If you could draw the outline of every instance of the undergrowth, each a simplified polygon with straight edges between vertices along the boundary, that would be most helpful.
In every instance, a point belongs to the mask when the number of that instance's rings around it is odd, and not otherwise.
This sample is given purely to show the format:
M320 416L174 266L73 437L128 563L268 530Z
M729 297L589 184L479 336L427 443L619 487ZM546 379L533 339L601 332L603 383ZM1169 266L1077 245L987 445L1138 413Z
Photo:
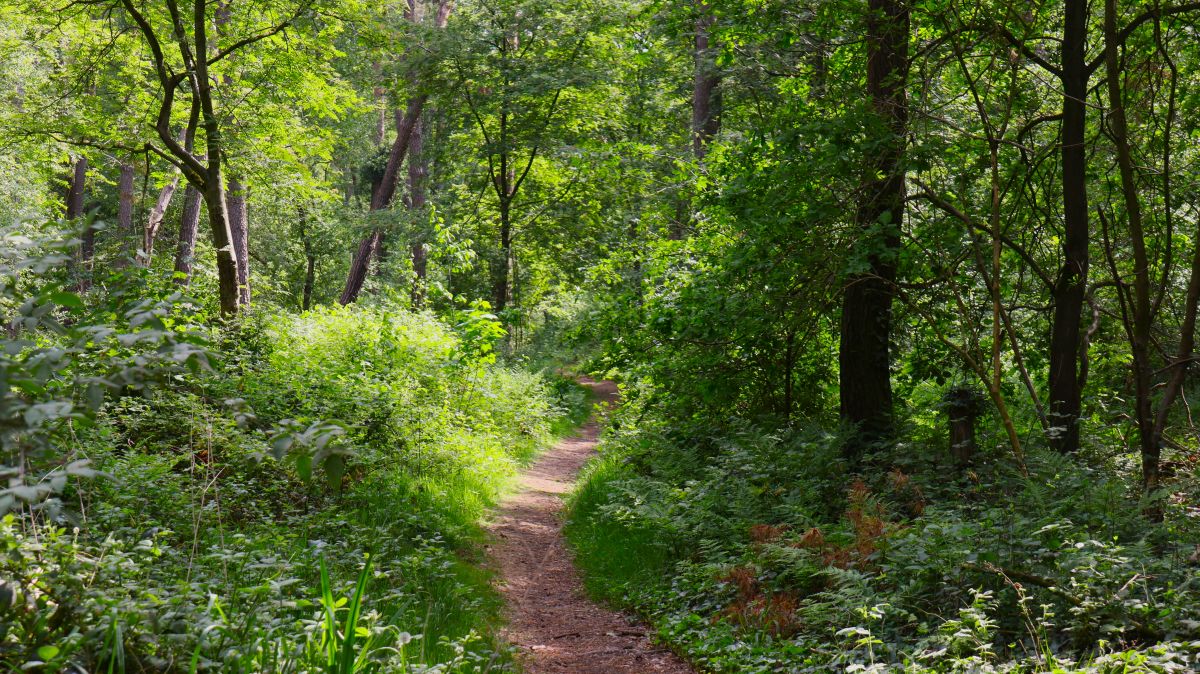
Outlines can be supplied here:
M69 449L59 455L86 457L90 479L63 481L47 502L19 504L0 523L0 669L54 672L353 672L494 672L514 669L509 652L493 636L501 605L480 565L480 515L501 495L521 466L587 412L586 396L576 384L505 367L490 352L498 326L481 306L448 317L379 308L321 309L298 315L264 312L235 327L207 328L176 303L174 323L197 331L212 366L112 396L90 420L66 418L50 432Z
M1195 570L1200 531L1190 497L1173 499L1164 525L1148 527L1137 498L1137 482L1086 457L1065 458L1033 447L1028 457L1029 476L1022 476L1000 450L983 456L969 469L955 470L936 458L943 448L905 445L875 457L869 480L849 472L839 456L840 437L816 427L769 432L748 424L716 425L666 419L634 402L618 416L571 500L568 535L592 595L645 616L663 640L707 672L1193 672L1200 662L1200 586ZM1181 480L1171 486L1180 494L1194 493L1195 485Z

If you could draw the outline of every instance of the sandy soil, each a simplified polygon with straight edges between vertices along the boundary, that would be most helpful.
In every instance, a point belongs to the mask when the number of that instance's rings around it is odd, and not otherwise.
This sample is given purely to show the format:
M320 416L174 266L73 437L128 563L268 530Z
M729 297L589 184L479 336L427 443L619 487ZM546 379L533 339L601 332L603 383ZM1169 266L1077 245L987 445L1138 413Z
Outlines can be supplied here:
M648 629L619 613L608 610L588 600L561 533L562 496L570 491L579 470L595 450L600 427L594 418L575 437L565 440L541 457L523 476L520 491L502 504L490 529L496 539L489 552L500 576L500 590L507 599L509 624L503 636L519 647L522 664L531 674L685 674L693 671L671 652L650 642ZM617 390L613 382L582 381L593 388L601 402L612 406L617 400Z

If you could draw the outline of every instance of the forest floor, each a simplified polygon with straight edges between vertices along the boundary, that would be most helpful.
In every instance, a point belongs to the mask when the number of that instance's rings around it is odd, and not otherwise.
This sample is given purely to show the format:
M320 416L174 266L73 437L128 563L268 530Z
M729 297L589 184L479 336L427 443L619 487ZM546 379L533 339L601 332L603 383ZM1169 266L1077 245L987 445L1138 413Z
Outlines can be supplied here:
M530 674L608 674L641 673L685 674L693 671L673 653L651 642L648 629L619 613L598 606L587 598L562 534L562 498L571 490L582 465L594 454L599 435L599 421L594 415L576 436L563 440L531 466L520 478L520 491L503 502L489 528L495 539L489 553L499 573L500 590L507 601L508 624L503 636L519 649L519 660ZM619 397L614 383L584 379L580 381L592 389L602 405L613 406Z

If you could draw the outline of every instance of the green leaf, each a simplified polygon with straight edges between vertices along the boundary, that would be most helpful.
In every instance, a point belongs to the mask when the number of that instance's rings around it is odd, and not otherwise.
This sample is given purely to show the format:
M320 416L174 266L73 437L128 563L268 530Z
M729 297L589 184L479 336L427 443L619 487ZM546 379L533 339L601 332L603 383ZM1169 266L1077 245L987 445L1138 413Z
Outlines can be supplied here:
M297 471L303 480L307 481L312 478L313 460L311 456L305 455L297 456L296 463Z
M50 300L55 303L66 308L79 309L83 309L85 305L82 300L77 294L69 292L57 292L50 295Z
M323 468L326 474L327 482L330 489L336 492L340 492L342 479L345 472L345 459L340 455L334 454L327 457L323 463Z

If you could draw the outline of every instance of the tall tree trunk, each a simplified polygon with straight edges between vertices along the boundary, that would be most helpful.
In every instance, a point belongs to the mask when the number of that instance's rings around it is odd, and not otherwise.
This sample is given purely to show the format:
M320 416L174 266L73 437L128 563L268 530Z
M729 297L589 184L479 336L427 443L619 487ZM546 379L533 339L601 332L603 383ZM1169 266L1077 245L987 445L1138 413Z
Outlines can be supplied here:
M696 15L694 41L694 76L692 98L692 116L690 131L693 156L700 162L705 158L711 141L719 131L721 110L720 74L715 63L716 51L711 45L711 32L714 22L714 17L707 0L693 0ZM676 215L668 233L669 239L678 240L684 238L692 220L691 194L681 194L676 210Z
M398 173L407 153L415 127L428 97L426 93L420 93L409 100L406 110L395 112L397 135L392 145L379 186L372 195L370 210L375 211L387 208L394 197ZM355 302L369 273L371 259L378 251L384 239L384 231L376 229L362 239L352 261L348 277L339 301L343 305ZM441 29L445 27L453 4L450 0L440 0L434 20L435 27ZM417 19L414 7L410 9L410 18Z
M885 124L888 138L868 166L855 219L862 235L859 245L868 250L869 272L849 276L843 298L840 332L840 417L857 429L843 448L848 459L855 462L869 446L889 441L893 432L890 350L891 312L905 198L904 155L908 114L906 88L908 61L909 13L906 0L869 0L867 23L867 88L873 113Z
M1085 141L1086 129L1086 101L1088 74L1086 60L1087 0L1065 0L1062 49L1062 83L1064 92L1062 128L1063 248L1064 259L1053 290L1054 315L1051 333L1048 418L1051 426L1049 441L1052 447L1063 453L1075 452L1079 446L1082 391L1079 376L1082 312L1085 299L1089 260L1089 231Z
M298 213L299 228L304 250L306 262L306 268L302 294L302 310L307 311L311 308L311 303L315 280L316 257L307 229L306 211L302 206Z
M511 199L502 199L499 206L500 214L500 258L494 272L494 307L497 312L507 309L511 296L511 277L513 262L512 240Z
M138 258L143 266L149 267L153 254L153 247L174 194L179 184L179 177L177 173L168 184L162 188L148 216L146 224L142 234L141 249Z
M409 148L414 129L428 95L421 94L411 99L405 111L396 110L396 121L397 135L390 150L383 175L372 196L370 207L371 211L383 210L389 207L395 195L398 173ZM356 301L369 272L371 261L378 252L385 236L382 230L376 229L361 241L352 262L345 286L339 301L344 305Z
M239 302L244 308L250 305L249 263L248 246L248 188L236 177L230 179L228 187L227 201L229 212L232 241L236 253Z
M1122 315L1132 314L1132 321L1125 321L1131 347L1135 390L1135 417L1139 430L1144 493L1149 496L1158 488L1160 451L1152 408L1152 367L1150 362L1151 346L1152 312L1150 288L1151 282L1138 187L1123 100L1116 0L1105 0L1104 10L1105 60L1109 109L1107 126L1115 147L1130 242L1133 249L1134 272L1133 295L1125 304L1133 306ZM1152 508L1152 517L1161 519L1161 508ZM1119 285L1117 290L1127 296Z
M409 209L419 218L426 207L426 181L428 173L428 166L423 151L423 140L424 124L418 119L414 128L409 150L408 167ZM409 244L414 276L413 286L411 290L411 300L413 308L421 308L424 301L427 270L427 254L423 235L419 235Z
M1180 329L1179 343L1175 356L1168 367L1170 375L1163 389L1155 415L1154 442L1155 447L1162 447L1171 409L1182 390L1194 357L1197 317L1200 306L1200 226L1192 238L1192 254L1189 279L1184 304L1184 316ZM1168 221L1167 228L1170 232L1170 218L1174 203L1172 197L1172 132L1176 117L1178 86L1178 69L1170 54L1160 23L1155 22L1155 39L1159 52L1168 66L1167 74L1170 78L1168 111L1164 121L1162 175L1163 212ZM1163 283L1167 280L1164 272Z
M697 16L694 43L694 77L691 132L693 153L697 159L703 159L707 153L708 145L720 129L721 107L720 74L716 65L716 49L711 46L711 31L714 24L714 17L707 0L696 0Z
M66 213L67 219L77 226L78 220L85 216L86 178L89 165L87 157L79 156L74 164L66 200L67 208ZM90 286L90 277L95 248L95 229L89 224L80 234L81 239L77 255L77 270L79 277L76 287L79 292L85 292Z
M133 165L128 163L121 163L119 168L118 191L118 227L120 238L127 243L128 252L134 253L136 248L133 224L135 171Z
M200 219L202 199L198 190L190 184L185 188L185 198L174 265L174 270L177 275L177 282L185 286L189 284L194 264L195 248Z

